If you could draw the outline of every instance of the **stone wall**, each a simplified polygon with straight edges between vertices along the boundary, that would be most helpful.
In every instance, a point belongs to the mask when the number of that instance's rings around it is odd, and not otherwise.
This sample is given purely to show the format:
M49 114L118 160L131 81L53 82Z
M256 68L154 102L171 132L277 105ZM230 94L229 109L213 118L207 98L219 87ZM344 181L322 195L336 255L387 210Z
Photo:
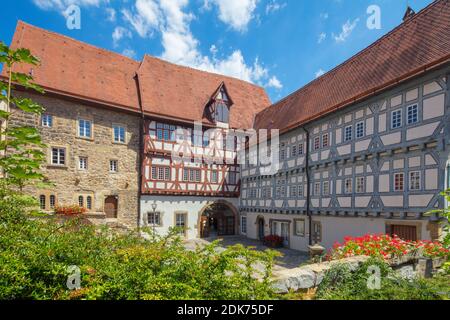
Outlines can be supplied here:
M14 108L9 123L12 127L25 125L39 127L43 141L47 146L47 161L42 168L43 173L54 186L45 190L27 187L26 191L38 197L42 195L55 195L57 205L69 205L78 204L78 196L91 196L93 200L91 214L97 213L100 217L104 217L104 201L107 196L116 196L118 200L118 221L131 227L137 227L137 219L139 195L138 179L139 167L139 131L140 117L136 115L81 104L60 99L54 97L31 94L17 93L21 96L26 96L43 105L46 109L45 114L53 115L53 126L49 128L41 126L41 117L24 113ZM62 167L51 165L51 147L62 147L66 149L66 164ZM93 121L92 139L86 139L78 137L78 122L80 118ZM113 124L118 124L126 128L126 142L122 144L113 143ZM78 164L79 157L88 157L88 170L78 170ZM118 173L110 173L110 160L118 160Z

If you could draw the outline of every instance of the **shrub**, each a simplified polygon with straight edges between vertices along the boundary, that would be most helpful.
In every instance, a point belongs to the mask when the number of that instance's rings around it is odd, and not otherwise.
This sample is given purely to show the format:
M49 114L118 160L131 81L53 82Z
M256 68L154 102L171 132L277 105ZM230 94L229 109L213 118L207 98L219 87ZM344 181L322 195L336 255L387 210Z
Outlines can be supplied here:
M397 275L382 259L371 258L357 269L354 273L349 269L348 265L342 264L337 265L326 272L324 278L317 291L315 299L334 300L438 300L447 298L444 293L449 291L450 278L448 276L440 277L431 280L423 279L406 280ZM371 271L374 266L379 268L380 272L380 289L371 289L368 285L370 278L373 274Z
M267 246L275 248L284 246L283 245L283 238L279 237L281 236L274 235L264 236L264 244Z
M361 237L346 237L343 244L335 243L327 258L333 260L354 256L363 255L381 258L385 260L410 254L420 254L426 257L435 258L448 258L450 251L439 242L423 241L409 241L400 239L398 236L380 235L373 235L369 234Z

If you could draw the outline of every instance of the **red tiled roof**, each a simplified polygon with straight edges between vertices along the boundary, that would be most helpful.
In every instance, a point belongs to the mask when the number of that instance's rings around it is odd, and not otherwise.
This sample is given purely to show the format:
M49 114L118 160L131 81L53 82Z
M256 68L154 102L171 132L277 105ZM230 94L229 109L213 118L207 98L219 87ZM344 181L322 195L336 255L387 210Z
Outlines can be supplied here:
M284 132L354 103L362 100L390 87L442 64L450 61L450 0L437 0L364 50L334 69L256 115L255 120L255 128L279 129Z
M135 81L133 78L140 63L124 56L77 41L68 37L33 26L19 20L10 48L27 48L42 61L39 66L33 66L26 64L19 64L14 67L14 71L28 74L32 70L35 82L47 90L91 100L95 102L109 104L136 111L140 111Z
M221 83L224 83L234 103L230 113L230 125L234 128L251 128L256 113L272 104L263 88L240 80L176 65L146 55L143 61L139 62L116 53L95 47L62 35L39 28L19 21L12 41L11 48L27 47L41 62L40 66L17 65L14 71L28 74L32 69L34 81L48 91L136 112L140 112L139 98L135 75L138 74L144 113L182 121L198 121L209 122L203 117L204 107Z
M264 89L244 81L169 63L153 57L146 55L138 71L143 108L145 112L158 115L167 115L193 121L197 120L208 121L204 114L205 107L223 82L233 102L230 113L230 126L234 128L242 128L247 129L252 127L255 114L270 105L271 103Z

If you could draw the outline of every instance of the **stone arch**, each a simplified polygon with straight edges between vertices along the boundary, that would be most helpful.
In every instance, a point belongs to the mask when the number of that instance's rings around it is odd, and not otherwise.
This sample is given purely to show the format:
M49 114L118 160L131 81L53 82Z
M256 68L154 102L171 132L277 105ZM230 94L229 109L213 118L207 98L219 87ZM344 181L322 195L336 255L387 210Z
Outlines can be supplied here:
M199 212L197 222L197 236L198 238L202 238L203 225L204 221L203 221L202 217L204 217L208 210L212 207L216 205L220 205L225 206L229 209L231 214L232 214L234 223L233 231L233 235L238 235L239 233L239 228L240 224L239 217L239 212L235 206L231 203L229 201L223 200L216 200L214 201L209 201Z

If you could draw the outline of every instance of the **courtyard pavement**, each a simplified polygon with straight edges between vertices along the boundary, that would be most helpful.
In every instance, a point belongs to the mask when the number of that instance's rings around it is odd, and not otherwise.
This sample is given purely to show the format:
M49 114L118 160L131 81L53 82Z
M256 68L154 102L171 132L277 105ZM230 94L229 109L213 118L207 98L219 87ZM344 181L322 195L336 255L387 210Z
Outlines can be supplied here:
M263 251L270 248L263 245L261 241L254 240L243 237L237 236L228 236L226 237L212 238L206 239L202 239L188 240L185 244L187 248L192 250L196 248L197 245L201 246L206 245L216 240L221 240L220 247L225 248L238 244L258 250ZM309 257L307 253L302 252L284 248L277 249L271 249L279 252L283 255L277 259L274 268L274 272L289 269L298 268L302 264L308 261Z

